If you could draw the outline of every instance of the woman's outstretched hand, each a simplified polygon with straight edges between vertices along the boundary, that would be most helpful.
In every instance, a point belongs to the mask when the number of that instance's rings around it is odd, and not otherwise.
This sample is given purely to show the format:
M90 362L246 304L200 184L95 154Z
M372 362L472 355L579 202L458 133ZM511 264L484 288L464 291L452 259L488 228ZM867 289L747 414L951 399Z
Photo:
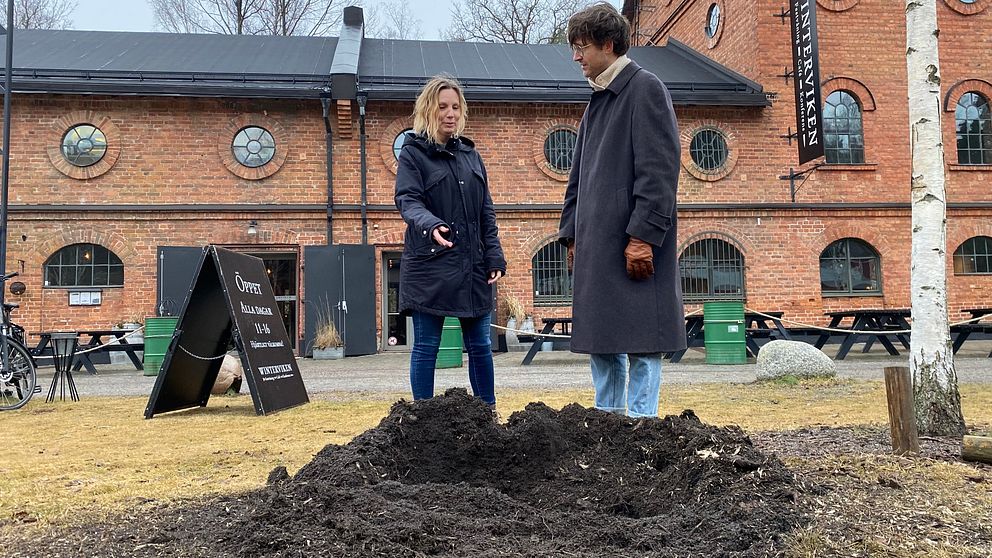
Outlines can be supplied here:
M434 242L439 245L445 248L449 248L453 247L453 243L447 240L446 236L449 234L450 230L446 225L440 225L435 228L432 234Z

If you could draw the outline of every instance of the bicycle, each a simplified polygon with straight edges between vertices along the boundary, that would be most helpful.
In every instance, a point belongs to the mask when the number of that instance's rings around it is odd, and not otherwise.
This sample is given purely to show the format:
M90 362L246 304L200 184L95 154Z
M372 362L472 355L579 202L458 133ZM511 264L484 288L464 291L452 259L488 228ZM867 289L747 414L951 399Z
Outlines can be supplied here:
M36 363L25 345L25 329L11 320L10 315L19 305L4 302L3 306L2 319L0 323L0 410L13 410L25 406L34 394L41 392L41 387L37 383ZM18 276L18 271L0 276L0 289L9 279Z

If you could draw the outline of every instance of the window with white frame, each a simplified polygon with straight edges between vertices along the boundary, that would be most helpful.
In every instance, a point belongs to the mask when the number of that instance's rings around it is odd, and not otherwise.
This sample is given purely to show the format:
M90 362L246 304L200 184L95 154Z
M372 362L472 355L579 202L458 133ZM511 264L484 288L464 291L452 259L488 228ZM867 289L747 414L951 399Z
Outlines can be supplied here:
M861 164L865 163L863 125L861 105L852 92L844 90L839 90L831 93L825 101L823 113L824 141L824 151L826 163L831 164Z

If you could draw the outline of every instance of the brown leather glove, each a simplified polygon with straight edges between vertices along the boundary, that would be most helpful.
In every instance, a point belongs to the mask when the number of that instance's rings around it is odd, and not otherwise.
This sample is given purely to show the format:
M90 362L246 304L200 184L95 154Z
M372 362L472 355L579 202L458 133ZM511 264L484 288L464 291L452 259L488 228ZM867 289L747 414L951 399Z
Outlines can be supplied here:
M643 280L649 278L654 274L652 245L637 238L631 237L624 252L626 259L626 271L629 278L636 280Z
M575 245L574 240L572 243L568 244L567 249L567 268L569 272L573 272L574 263Z

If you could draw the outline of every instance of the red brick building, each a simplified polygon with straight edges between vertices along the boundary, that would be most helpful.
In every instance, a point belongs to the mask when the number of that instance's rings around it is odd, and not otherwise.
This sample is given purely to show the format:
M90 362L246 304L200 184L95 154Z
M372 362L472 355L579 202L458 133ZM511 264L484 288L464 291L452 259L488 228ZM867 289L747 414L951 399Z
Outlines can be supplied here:
M303 346L313 288L326 282L318 248L330 244L366 245L371 255L363 272L371 305L348 315L370 325L352 329L382 349L406 343L405 321L390 311L404 226L393 205L394 139L410 125L413 100L423 78L445 70L464 81L470 106L466 135L474 139L487 165L509 267L499 293L516 296L537 317L569 314L569 281L554 239L574 132L589 92L566 47L374 40L361 38L361 21L352 11L338 38L192 36L146 33L23 31L15 33L9 225L7 271L20 271L25 292L5 298L22 305L15 315L30 331L105 327L135 316L177 312L182 302L167 279L177 266L189 264L190 248L212 243L264 257L291 337ZM680 233L687 300L744 299L750 308L785 311L787 318L819 322L823 311L840 308L908 305L909 162L902 10L883 8L877 0L820 1L819 27L823 98L860 114L863 159L856 154L855 117L845 116L844 146L830 154L845 160L818 168L790 199L788 174L797 157L786 136L795 125L791 82L780 76L791 64L787 26L775 15L786 4L755 0L625 2L640 45L630 56L665 80L673 94L683 134L683 174L680 184ZM990 95L987 0L969 4L947 0L940 13L948 177L948 254L948 271L952 309L985 304L992 292L989 271L992 195L984 185L992 167L992 145L984 143ZM972 109L967 118L968 163L959 165L954 110L963 99Z
M696 238L716 237L721 247L742 256L747 306L785 312L788 318L820 323L824 311L869 307L909 307L910 160L905 48L905 18L902 4L875 0L809 0L816 10L826 150L825 164L797 179L795 199L790 197L790 182L780 178L814 165L797 165L796 145L787 138L796 128L793 82L784 76L792 70L788 2L764 0L626 0L623 10L635 28L636 45L651 46L677 40L761 84L772 104L760 110L682 111L680 121L687 142L699 130L715 128L730 150L725 163L708 172L686 157L680 187L680 233L687 250ZM951 320L963 319L961 308L987 305L992 296L992 188L992 125L988 103L992 100L992 13L989 0L939 0L941 93L947 184L947 264ZM714 266L712 253L703 255L701 266Z

